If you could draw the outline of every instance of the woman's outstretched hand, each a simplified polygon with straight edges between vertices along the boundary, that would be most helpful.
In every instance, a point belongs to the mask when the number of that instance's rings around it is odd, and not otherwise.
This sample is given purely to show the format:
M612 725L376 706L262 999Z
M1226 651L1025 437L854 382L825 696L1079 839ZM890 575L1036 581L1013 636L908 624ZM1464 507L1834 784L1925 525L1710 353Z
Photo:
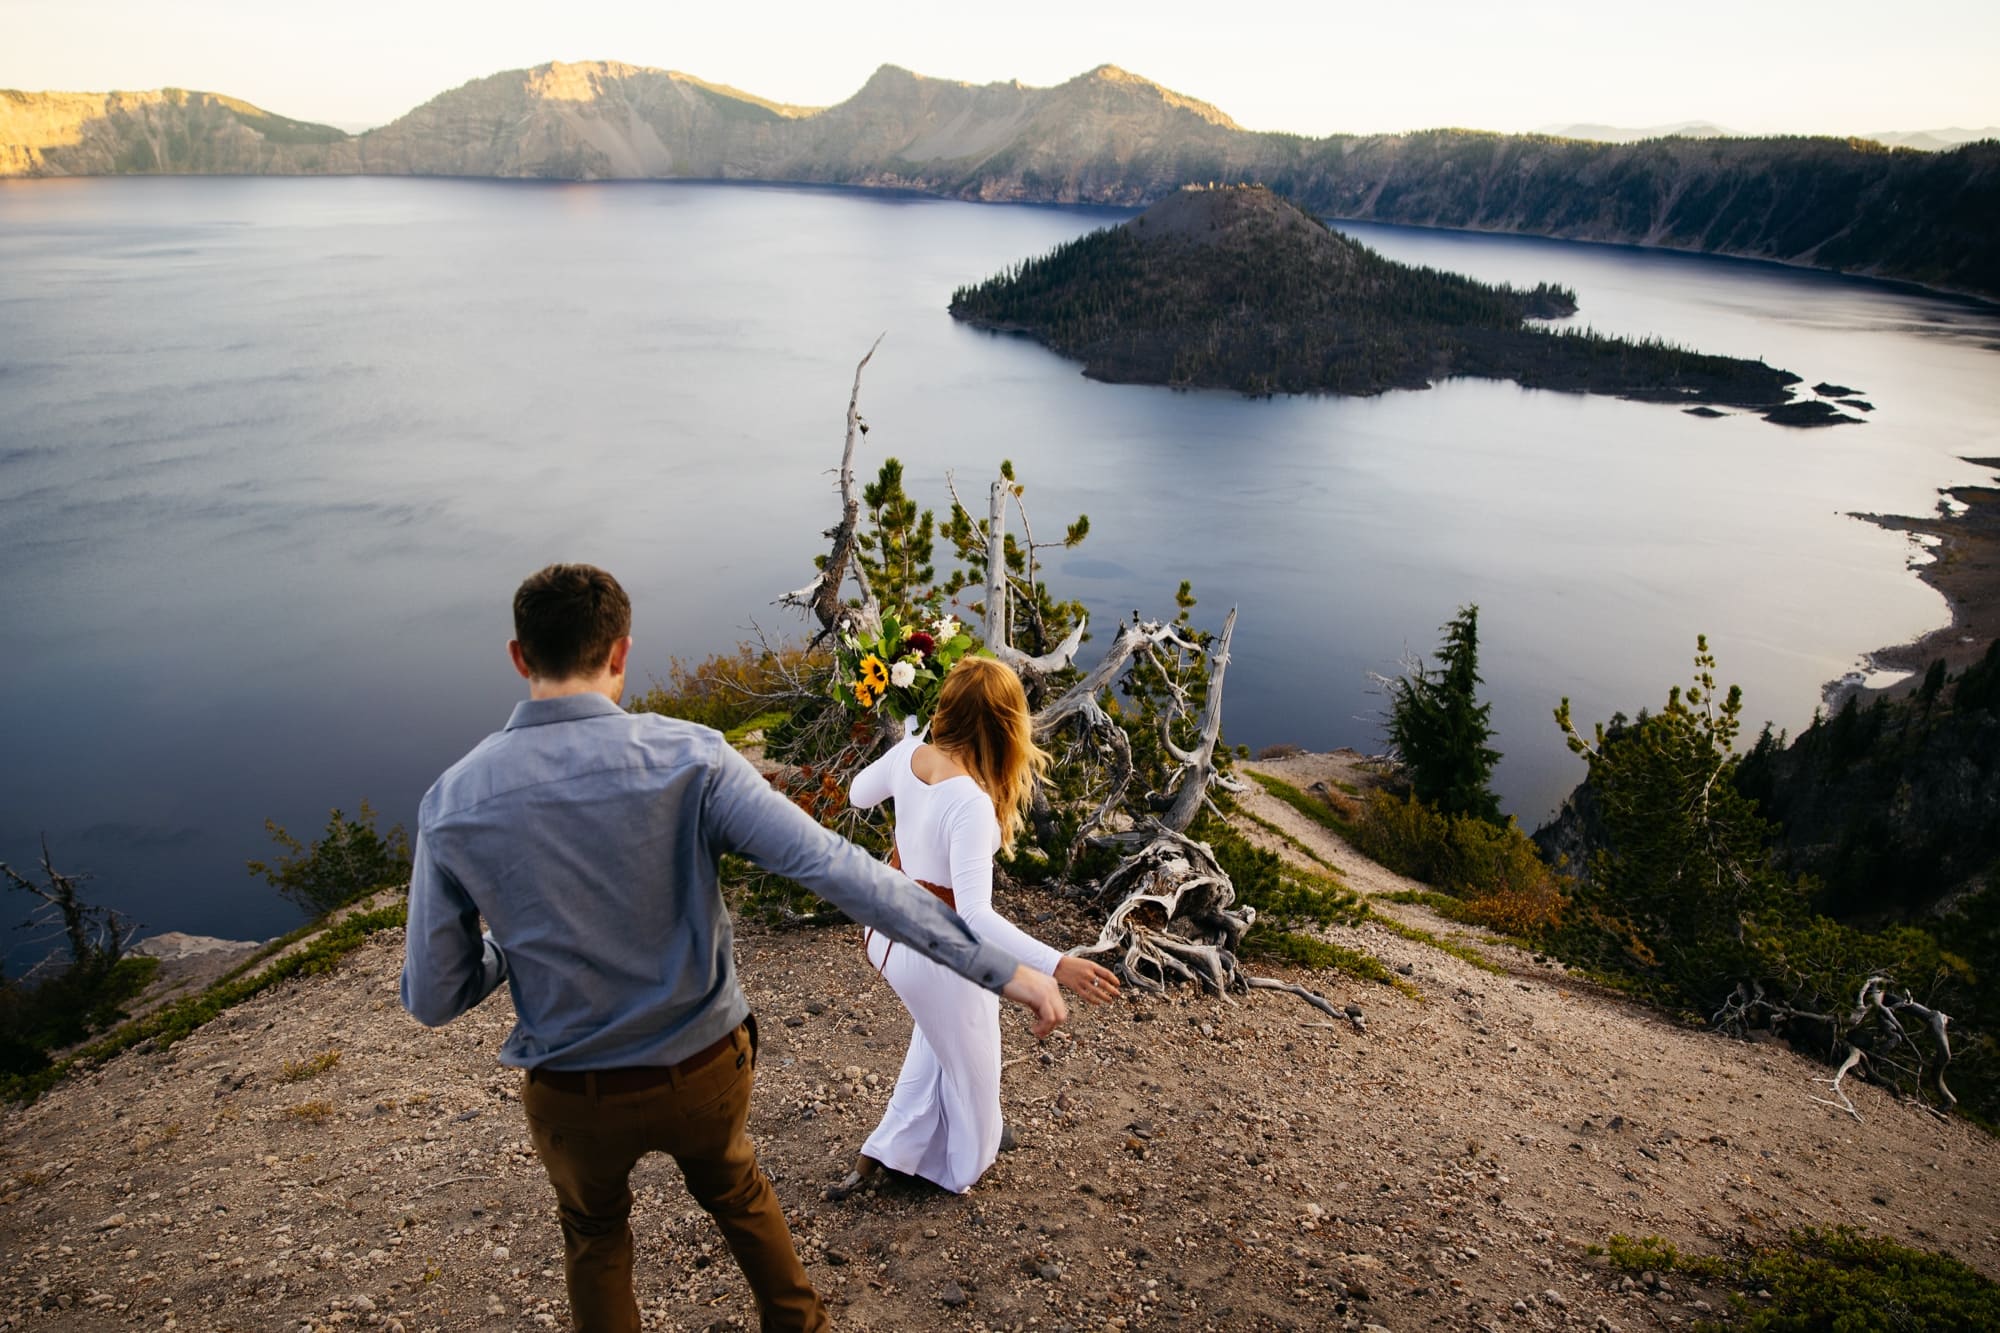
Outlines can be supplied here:
M1096 1004L1107 1004L1117 999L1120 993L1120 984L1115 974L1102 966L1086 959L1066 954L1059 960L1053 975L1057 982L1066 987L1087 1003Z

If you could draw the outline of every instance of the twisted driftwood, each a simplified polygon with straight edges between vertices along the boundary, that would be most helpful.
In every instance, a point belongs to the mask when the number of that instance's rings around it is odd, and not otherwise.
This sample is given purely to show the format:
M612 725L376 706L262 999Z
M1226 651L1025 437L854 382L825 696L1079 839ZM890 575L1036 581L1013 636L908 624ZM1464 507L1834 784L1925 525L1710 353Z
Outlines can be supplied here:
M1833 1076L1814 1080L1827 1086L1835 1100L1815 1096L1808 1100L1840 1110L1861 1122L1862 1116L1840 1084L1857 1069L1866 1077L1877 1064L1887 1072L1912 1078L1920 1091L1928 1078L1950 1110L1958 1101L1943 1079L1952 1057L1949 1035L1950 1016L1915 1000L1908 990L1895 991L1893 978L1873 973L1860 984L1854 1004L1844 1012L1819 1013L1798 1009L1769 996L1760 982L1738 985L1713 1019L1717 1027L1740 1035L1760 1019L1785 1035L1813 1041L1814 1031L1825 1040L1827 1060L1838 1063ZM1906 1016L1920 1023L1919 1033L1928 1033L1933 1050L1929 1052L1904 1022ZM1863 1045L1874 1036L1880 1044Z
M1097 941L1074 952L1110 956L1109 965L1137 990L1158 991L1185 981L1223 999L1254 989L1281 990L1297 996L1336 1020L1360 1022L1303 986L1246 974L1236 953L1257 919L1254 907L1236 902L1234 885L1209 847L1186 832L1204 810L1214 810L1213 789L1236 789L1218 767L1224 682L1237 615L1232 608L1217 639L1202 645L1178 622L1133 619L1122 625L1103 658L1033 715L1034 735L1065 763L1098 771L1100 787L1081 802L1082 816L1065 858L1071 866L1088 845L1111 847L1123 853L1118 865L1093 887L1095 900L1110 904ZM1014 645L1011 606L1016 587L1006 565L1007 501L1020 508L1029 562L1022 594L1035 598L1032 533L1018 483L1004 473L991 484L985 529L984 640L986 650L1021 674L1033 693L1072 665L1085 631L1084 618L1053 650L1035 657ZM859 509L853 481L860 377L875 348L857 365L840 474L842 520L826 532L832 546L816 580L778 601L806 611L819 620L818 638L880 627L880 610L856 557ZM1173 765L1162 792L1133 793L1135 772L1130 737L1105 703L1107 693L1148 665L1166 689L1160 740ZM1206 687L1191 749L1177 743L1173 730L1192 710L1191 693L1162 657L1174 654L1174 664L1205 658ZM1036 791L1035 826L1046 835L1056 827L1046 789ZM841 587L851 573L861 593L858 607L844 604ZM881 728L880 739L893 739L894 728Z

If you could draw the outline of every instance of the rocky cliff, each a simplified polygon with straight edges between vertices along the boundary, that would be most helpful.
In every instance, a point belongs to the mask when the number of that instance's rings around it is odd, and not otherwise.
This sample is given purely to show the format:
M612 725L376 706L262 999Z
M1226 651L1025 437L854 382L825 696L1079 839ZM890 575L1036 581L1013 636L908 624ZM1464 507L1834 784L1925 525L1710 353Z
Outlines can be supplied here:
M143 174L289 174L341 169L336 151L350 136L332 127L290 120L233 98L176 88L134 93L26 93L0 89L0 176Z
M508 71L450 90L385 127L357 136L285 119L218 95L171 90L136 94L0 93L0 176L186 172L374 173L575 179L694 178L815 182L912 189L964 199L1146 205L1191 182L1258 182L1332 217L1635 244L1760 258L1904 279L2000 298L2000 143L1986 141L1939 154L1889 149L1870 141L1834 139L1668 139L1612 144L1453 130L1318 139L1243 130L1217 109L1107 64L1053 88L952 83L886 65L847 101L818 111L781 104L675 72L593 61Z

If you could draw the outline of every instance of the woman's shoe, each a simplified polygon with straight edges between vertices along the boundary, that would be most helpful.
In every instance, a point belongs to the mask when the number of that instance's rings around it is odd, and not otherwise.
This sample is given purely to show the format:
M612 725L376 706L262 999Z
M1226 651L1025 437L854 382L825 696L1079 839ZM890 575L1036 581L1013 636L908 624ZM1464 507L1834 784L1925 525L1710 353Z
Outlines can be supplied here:
M824 1197L829 1201L840 1201L878 1182L882 1168L881 1163L865 1154L858 1154L855 1166L841 1182L826 1189Z

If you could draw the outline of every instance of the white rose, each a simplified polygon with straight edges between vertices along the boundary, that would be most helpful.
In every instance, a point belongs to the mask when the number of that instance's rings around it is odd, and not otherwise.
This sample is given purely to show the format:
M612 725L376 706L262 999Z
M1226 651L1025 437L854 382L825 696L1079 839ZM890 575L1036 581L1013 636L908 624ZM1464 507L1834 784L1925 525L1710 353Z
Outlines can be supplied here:
M889 674L890 683L893 687L902 688L912 685L915 681L916 673L914 666L907 662L898 662L891 667Z
M956 636L960 629L960 623L953 617L947 614L936 622L934 628L934 635L941 644Z

